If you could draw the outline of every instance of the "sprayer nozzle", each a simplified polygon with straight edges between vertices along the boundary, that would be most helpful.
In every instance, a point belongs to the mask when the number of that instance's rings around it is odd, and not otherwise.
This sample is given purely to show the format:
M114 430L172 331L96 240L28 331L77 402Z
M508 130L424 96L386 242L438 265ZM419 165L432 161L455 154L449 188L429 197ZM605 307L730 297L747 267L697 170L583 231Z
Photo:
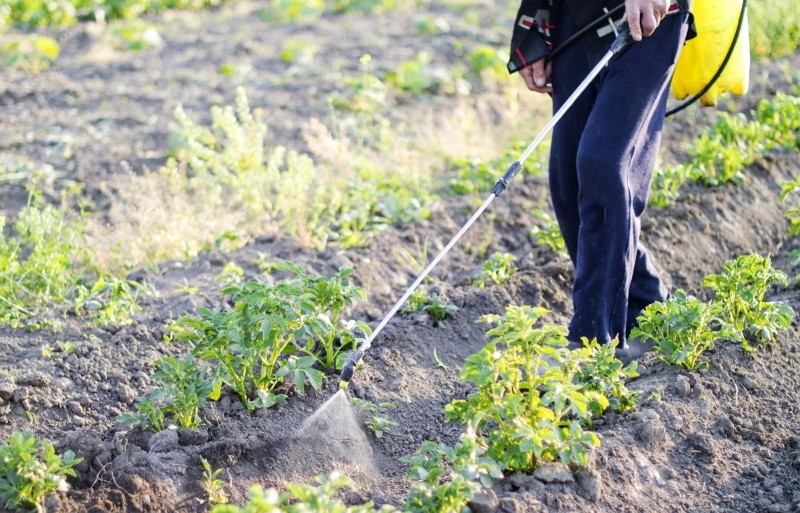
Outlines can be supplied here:
M341 374L339 388L342 390L347 388L351 380L358 363L364 355L364 348L358 348L351 356L345 364Z

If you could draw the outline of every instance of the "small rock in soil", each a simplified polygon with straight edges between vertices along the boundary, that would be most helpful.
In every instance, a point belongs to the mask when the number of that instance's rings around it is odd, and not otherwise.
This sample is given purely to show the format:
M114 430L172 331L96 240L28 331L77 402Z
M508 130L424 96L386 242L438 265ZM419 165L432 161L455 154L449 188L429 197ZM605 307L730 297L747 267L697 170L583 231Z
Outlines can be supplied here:
M530 489L530 487L539 485L537 480L532 476L533 475L517 472L510 474L507 478L507 482L517 489Z
M0 376L0 399L6 400L10 400L14 395L17 387L13 380L6 376Z
M13 402L17 403L21 403L26 402L30 400L32 396L32 392L30 388L25 387L21 387L16 389L13 395Z
M720 418L715 424L714 429L715 433L729 437L733 435L734 431L734 426L731 420L727 417Z
M506 513L543 513L547 511L547 508L536 498L530 493L523 494L509 497L504 497L499 500L499 511Z
M206 443L209 438L209 434L207 430L194 429L196 430L188 429L181 429L179 435L179 444L182 446L187 446L200 445Z
M51 376L42 372L31 372L21 376L17 380L17 384L21 386L27 386L40 388L49 387L52 381Z
M601 498L602 486L600 476L597 472L587 469L583 469L576 473L575 478L579 488L579 493L587 499L593 502L597 502Z
M536 479L545 483L554 483L569 484L574 483L574 477L568 467L560 463L545 463L536 469L533 474Z
M80 416L84 415L84 411L82 405L77 401L73 401L66 402L66 408L72 413L76 415Z
M702 434L694 434L687 437L687 442L692 449L704 455L711 455L713 452L712 442L709 436Z
M177 449L179 446L179 436L175 429L166 429L152 435L148 441L148 449L152 452L168 452Z
M680 397L684 397L688 395L691 391L691 385L688 379L684 375L679 375L676 379L674 385L675 393Z
M468 504L473 513L494 513L499 504L496 494L490 489L486 489L476 494Z
M750 391L752 391L758 389L759 387L758 383L752 378L749 376L743 376L741 380L741 383L744 388Z
M639 434L639 439L646 444L654 444L666 440L667 435L665 426L659 421L651 421L653 420L643 422Z
M123 403L127 405L132 405L135 401L137 396L135 391L130 387L124 383L120 383L117 388L117 396L119 400Z

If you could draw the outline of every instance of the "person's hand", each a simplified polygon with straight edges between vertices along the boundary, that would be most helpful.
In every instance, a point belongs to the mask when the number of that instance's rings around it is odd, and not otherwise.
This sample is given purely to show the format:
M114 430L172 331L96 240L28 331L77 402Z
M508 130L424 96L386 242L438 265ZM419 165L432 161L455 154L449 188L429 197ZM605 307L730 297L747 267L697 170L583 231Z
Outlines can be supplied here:
M642 37L648 37L653 34L660 22L667 15L670 4L670 0L625 0L625 17L634 41L641 41Z
M552 62L545 63L545 59L540 59L525 67L520 70L520 74L529 90L542 93L548 93L552 92L552 87L550 84L550 78L552 71Z

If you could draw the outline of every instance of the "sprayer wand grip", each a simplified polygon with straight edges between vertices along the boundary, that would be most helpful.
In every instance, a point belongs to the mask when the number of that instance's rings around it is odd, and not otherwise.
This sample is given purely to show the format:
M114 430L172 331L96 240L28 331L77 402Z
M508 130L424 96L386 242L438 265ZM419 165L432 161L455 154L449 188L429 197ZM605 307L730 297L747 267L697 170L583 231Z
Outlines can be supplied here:
M620 28L619 32L616 38L610 47L608 51L615 55L625 49L628 45L634 41L627 23L623 23Z

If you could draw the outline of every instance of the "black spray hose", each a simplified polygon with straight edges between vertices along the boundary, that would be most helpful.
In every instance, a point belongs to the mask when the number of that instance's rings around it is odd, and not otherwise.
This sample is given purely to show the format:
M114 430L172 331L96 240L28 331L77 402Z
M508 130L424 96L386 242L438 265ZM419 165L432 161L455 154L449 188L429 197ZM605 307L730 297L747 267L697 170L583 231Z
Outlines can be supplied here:
M510 166L501 178L499 178L485 202L478 208L472 216L423 271L384 317L380 323L370 335L353 353L345 364L340 378L339 389L347 389L357 366L376 337L404 303L438 263L457 242L488 207L492 201L507 189L511 181L522 167L524 162L563 116L577 99L614 56L625 48L633 41L627 26L624 25L608 51L583 80L516 161Z

